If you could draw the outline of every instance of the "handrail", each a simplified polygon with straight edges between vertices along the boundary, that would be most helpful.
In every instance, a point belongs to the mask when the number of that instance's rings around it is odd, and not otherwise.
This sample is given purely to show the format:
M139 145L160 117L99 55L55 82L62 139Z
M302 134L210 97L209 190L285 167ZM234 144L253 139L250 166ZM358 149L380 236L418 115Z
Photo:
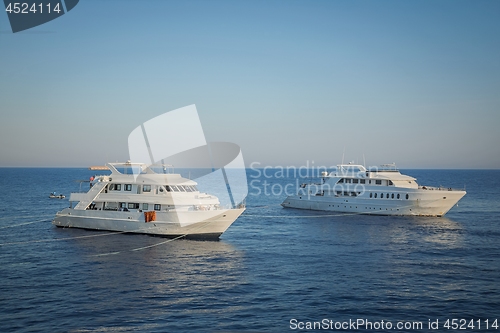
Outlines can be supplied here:
M441 187L423 186L418 186L418 189L429 190L447 191L463 191L466 189L459 189L448 187L447 188L445 187L439 186Z

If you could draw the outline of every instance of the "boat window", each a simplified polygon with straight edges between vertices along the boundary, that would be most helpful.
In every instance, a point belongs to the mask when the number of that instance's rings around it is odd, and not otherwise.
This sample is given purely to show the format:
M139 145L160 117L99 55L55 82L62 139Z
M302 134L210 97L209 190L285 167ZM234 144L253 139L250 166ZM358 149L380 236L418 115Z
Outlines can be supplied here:
M398 192L397 196L397 199L400 199L400 194Z
M406 199L409 199L409 194L406 194Z
M125 184L124 186L124 190L127 191L131 191L132 189L132 185L130 184Z
M375 181L377 185L381 185L382 183L382 181L381 180L377 180Z
M185 188L183 187L185 186L179 185L177 186L181 192L186 192Z
M125 208L126 207L126 203L122 202L121 201L120 206L121 208Z
M142 206L143 211L144 210L148 210L149 204L147 203L143 203Z
M360 180L360 184L365 184L365 179L360 179L359 182Z
M358 179L354 179L351 181L355 184L356 184L360 181Z
M351 179L345 179L345 183L351 183Z
M382 192L380 195L380 198L383 198L384 196L384 194Z
M377 198L377 193L374 193L374 198Z
M198 191L197 187L195 186L191 186L193 189L193 191Z
M386 198L389 198L390 194L388 192L386 195Z
M193 191L190 186L186 185L184 187L187 193L188 192L192 192Z
M167 192L171 192L172 190L170 186L169 185L165 185L165 187L167 191Z
M138 209L139 207L139 203L128 203L128 209Z
M388 181L389 185L394 185L392 181L390 180Z
M344 183L344 179L342 179L344 178L340 179L337 183Z
M371 184L371 180L369 180L369 184Z
M143 185L143 192L151 192L151 185Z
M171 187L173 191L178 192L179 192L179 188L178 190L177 186L173 185L169 186Z
M391 196L392 199L394 199L394 193L392 193Z
M111 184L110 189L111 190L117 191L121 191L121 184Z
M161 210L161 205L159 204L154 204L154 210L158 211Z
M370 193L370 196L368 197L372 198L373 197L373 193Z

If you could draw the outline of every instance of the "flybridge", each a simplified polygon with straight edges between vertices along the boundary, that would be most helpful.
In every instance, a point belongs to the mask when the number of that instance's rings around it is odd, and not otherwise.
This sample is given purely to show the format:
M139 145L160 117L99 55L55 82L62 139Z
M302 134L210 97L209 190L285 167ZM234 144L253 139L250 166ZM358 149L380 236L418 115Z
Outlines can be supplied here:
M369 171L372 172L399 172L399 170L397 168L395 163L391 163L389 164L383 164L379 166L381 167L369 167Z
M349 164L341 164L337 165L336 169L329 174L329 176L334 177L350 175L353 176L361 173L363 174L367 171L365 167L361 165Z
M107 163L106 165L109 170L114 174L173 174L174 170L173 166L164 164L158 165L150 165L143 163L133 163L129 161L123 163Z
M378 167L376 166L370 166L367 170L363 165L355 164L341 164L337 165L336 170L332 171L329 176L347 176L370 177L370 173L389 172L395 172L399 173L395 163L389 164L383 164Z

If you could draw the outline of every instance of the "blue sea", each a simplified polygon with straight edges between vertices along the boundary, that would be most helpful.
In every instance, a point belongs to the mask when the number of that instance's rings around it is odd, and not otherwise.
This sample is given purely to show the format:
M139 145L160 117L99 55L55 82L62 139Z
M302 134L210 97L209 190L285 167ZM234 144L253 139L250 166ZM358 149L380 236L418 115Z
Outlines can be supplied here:
M342 214L284 209L280 205L286 194L283 190L287 184L296 185L294 175L262 170L247 170L250 185L246 211L222 236L220 241L169 240L164 238L72 229L59 229L50 224L56 212L68 206L68 200L48 199L49 192L68 194L79 189L78 179L88 179L95 171L71 168L1 168L0 184L0 332L278 332L343 330L408 332L419 331L499 331L492 326L500 317L500 170L402 170L424 185L466 188L468 194L443 218L394 217Z

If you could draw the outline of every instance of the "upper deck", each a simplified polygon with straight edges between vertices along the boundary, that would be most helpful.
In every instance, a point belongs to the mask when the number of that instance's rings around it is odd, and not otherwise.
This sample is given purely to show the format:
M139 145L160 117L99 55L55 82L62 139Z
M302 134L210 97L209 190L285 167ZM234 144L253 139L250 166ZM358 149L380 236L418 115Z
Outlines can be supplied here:
M337 183L351 183L351 180L356 183L367 184L372 184L372 179L375 180L373 184L379 185L394 186L408 188L417 188L418 186L414 177L401 174L394 163L390 164L385 164L378 167L369 167L368 169L362 165L356 164L340 164L324 178L330 178L329 184L333 186L332 182Z
M416 179L410 176L405 175L401 174L394 163L390 164L384 164L378 167L372 167L366 168L362 165L354 164L341 164L337 165L336 169L329 173L327 177L340 177L353 178L364 179L368 178L373 179L384 179L394 181L415 181Z
M95 181L98 182L121 183L126 182L130 184L171 185L197 185L197 182L183 177L179 174L173 172L173 167L170 165L149 165L142 163L136 163L126 162L124 163L107 163L106 165L111 173L110 175L99 175L95 177Z
M125 163L107 163L107 165L112 174L106 175L94 176L90 178L90 187L87 192L71 193L70 202L79 202L74 208L78 210L92 209L113 210L121 208L146 210L152 207L156 210L169 210L190 207L194 209L197 205L209 205L205 207L218 208L220 203L217 196L199 192L197 187L198 183L190 179L184 178L179 174L173 173L172 166L160 166L157 173L154 167L143 163Z

